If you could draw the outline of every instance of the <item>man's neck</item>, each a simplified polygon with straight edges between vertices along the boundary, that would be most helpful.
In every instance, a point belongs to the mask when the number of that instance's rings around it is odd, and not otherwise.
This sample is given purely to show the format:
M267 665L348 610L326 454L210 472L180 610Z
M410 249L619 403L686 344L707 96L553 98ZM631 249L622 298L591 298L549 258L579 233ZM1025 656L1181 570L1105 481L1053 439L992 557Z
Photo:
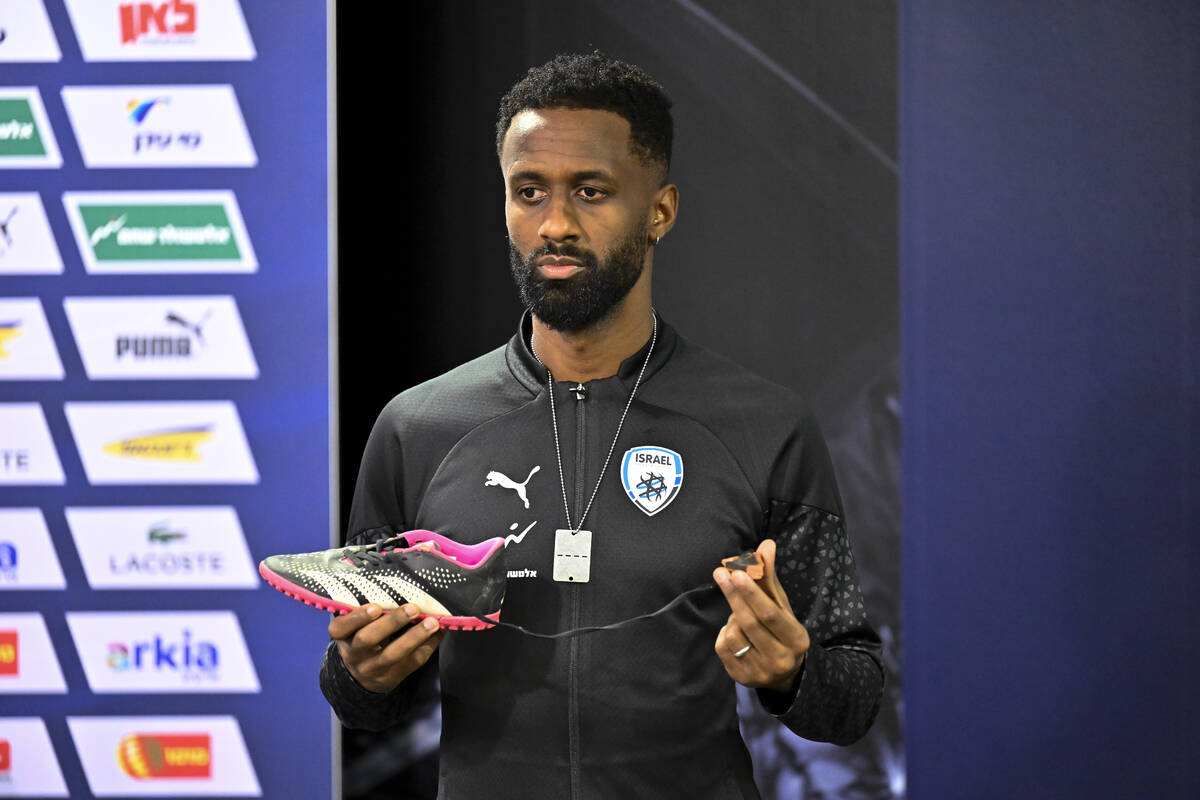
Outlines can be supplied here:
M622 362L640 350L650 338L653 326L649 293L637 291L639 287L635 288L618 307L615 314L592 327L578 332L555 331L533 316L532 345L534 353L558 381L585 382L590 380L609 377L617 373Z

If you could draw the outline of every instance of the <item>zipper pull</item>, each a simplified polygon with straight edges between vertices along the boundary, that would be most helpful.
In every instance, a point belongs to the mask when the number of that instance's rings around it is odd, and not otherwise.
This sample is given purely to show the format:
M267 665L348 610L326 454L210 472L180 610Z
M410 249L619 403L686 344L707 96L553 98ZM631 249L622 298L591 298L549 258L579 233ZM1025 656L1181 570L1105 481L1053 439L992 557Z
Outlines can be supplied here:
M576 385L569 388L569 391L573 393L577 401L582 401L586 399L588 388L581 383L577 383Z

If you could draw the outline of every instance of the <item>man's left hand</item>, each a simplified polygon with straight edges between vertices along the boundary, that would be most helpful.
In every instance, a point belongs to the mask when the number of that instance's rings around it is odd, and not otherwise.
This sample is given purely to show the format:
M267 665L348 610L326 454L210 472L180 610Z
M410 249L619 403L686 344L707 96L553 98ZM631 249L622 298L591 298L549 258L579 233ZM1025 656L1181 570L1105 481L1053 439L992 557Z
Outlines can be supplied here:
M795 616L775 571L776 544L768 538L760 544L757 551L764 567L764 577L756 583L743 571L718 567L712 575L729 603L732 613L718 635L714 648L731 679L751 688L763 688L782 693L791 693L810 644L808 632Z

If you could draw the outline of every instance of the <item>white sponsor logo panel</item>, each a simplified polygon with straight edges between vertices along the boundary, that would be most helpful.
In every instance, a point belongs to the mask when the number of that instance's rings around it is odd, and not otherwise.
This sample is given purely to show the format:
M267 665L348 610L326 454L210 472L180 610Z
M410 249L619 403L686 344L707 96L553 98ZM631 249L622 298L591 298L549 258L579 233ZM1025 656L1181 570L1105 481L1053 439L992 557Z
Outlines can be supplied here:
M157 796L166 797L199 796L261 796L261 789L237 720L231 716L144 716L108 717L67 717L67 723L92 793L99 797ZM143 756L149 751L163 752L162 759L148 759Z
M61 156L38 87L0 87L0 168L26 169L31 168L57 168L62 166Z
M66 694L67 688L42 615L36 612L0 613L0 694Z
M77 192L64 192L63 201L87 273L110 274L173 273L251 273L257 270L257 260L234 192L226 190L201 191Z
M66 582L42 512L37 508L0 508L0 590L65 590Z
M65 483L65 477L41 406L37 403L0 403L0 485L61 485Z
M0 62L56 62L61 60L61 53L42 0L4 0L0 17Z
M251 60L256 54L238 0L65 0L85 61L120 61Z
M62 274L63 263L41 199L37 192L23 193L0 193L0 275L31 274Z
M229 401L153 402L129 403L79 402L65 404L65 411L89 481L93 484L250 484L259 482L259 475L235 406Z
M188 589L229 588L258 589L259 581L236 511L228 506L204 507L67 507L66 517L91 589Z
M64 299L64 306L89 379L153 379L256 378L259 372L233 296L193 296L189 297L69 297Z
M234 89L231 85L133 85L129 86L66 86L61 93L86 166L90 168L188 167L251 167L257 164L257 157L242 115Z
M91 690L96 693L154 693L259 692L260 685L236 617L231 611L176 611L172 612L67 612L66 618Z
M36 298L0 298L0 380L61 380L64 376L63 368L40 300Z
M7 762L7 767L0 767L0 797L68 797L68 791L44 721L39 717L0 717L0 763Z

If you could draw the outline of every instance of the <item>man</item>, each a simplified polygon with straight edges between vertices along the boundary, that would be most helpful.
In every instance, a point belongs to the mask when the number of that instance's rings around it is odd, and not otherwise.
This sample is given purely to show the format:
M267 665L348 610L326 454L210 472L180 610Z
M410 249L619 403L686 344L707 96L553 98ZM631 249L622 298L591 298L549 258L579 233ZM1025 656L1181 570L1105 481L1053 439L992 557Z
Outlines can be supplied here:
M668 180L672 135L670 102L657 84L637 68L593 54L561 56L529 72L501 102L497 131L513 275L528 312L508 345L396 397L381 414L366 447L350 518L350 544L364 544L410 528L425 528L467 545L506 535L508 578L502 620L544 634L604 626L651 613L684 595L673 607L628 624L551 640L507 629L447 634L410 604L388 614L372 603L333 620L320 684L345 725L378 730L401 719L418 685L440 673L443 715L440 796L451 798L759 797L736 720L734 681L756 689L762 705L802 737L847 744L864 735L877 711L883 680L878 639L867 624L831 465L817 427L794 395L681 338L651 305L652 254L675 223L679 192ZM724 557L756 549L766 570L762 580L717 566Z

